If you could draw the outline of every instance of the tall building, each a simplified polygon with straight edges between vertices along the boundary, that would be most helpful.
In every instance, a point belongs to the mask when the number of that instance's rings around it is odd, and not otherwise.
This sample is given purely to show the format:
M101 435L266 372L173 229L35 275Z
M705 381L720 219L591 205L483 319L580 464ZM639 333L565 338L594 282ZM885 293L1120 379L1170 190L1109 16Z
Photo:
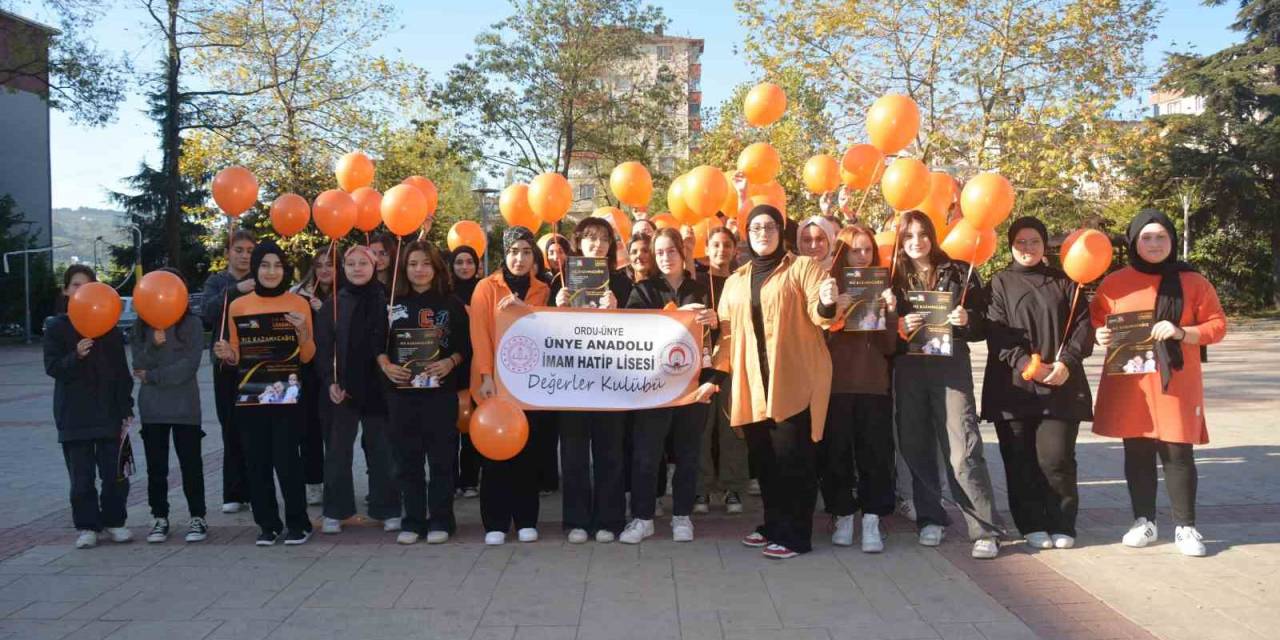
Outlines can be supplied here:
M55 29L0 10L0 197L7 195L15 201L16 209L27 223L18 232L32 234L37 247L49 247L52 241L50 138L50 122L48 98L48 54L50 38L58 33Z
M651 85L657 82L660 73L668 73L674 78L677 92L686 99L670 113L670 127L661 134L653 166L648 167L654 176L674 174L678 164L697 149L702 130L701 56L704 50L704 40L700 39L669 36L660 31L647 37L638 47L636 56L608 73L600 82L611 91L625 93L640 85ZM599 177L607 176L613 165L613 160L588 151L576 151L570 163L568 179L574 189L574 201L569 214L576 220L606 202L606 191Z
M1151 115L1155 117L1178 114L1189 115L1200 115L1204 110L1204 98L1199 96L1187 96L1179 92L1152 92L1149 96L1149 103L1152 109Z

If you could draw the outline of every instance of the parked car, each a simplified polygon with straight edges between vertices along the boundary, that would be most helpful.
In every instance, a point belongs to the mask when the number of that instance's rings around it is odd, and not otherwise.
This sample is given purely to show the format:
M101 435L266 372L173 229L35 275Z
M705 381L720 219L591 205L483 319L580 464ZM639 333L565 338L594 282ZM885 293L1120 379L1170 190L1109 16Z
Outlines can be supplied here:
M132 327L137 321L138 317L133 305L133 301L131 296L125 296L121 298L123 305L120 317L117 323L117 327L123 332L125 342L127 343L129 334Z

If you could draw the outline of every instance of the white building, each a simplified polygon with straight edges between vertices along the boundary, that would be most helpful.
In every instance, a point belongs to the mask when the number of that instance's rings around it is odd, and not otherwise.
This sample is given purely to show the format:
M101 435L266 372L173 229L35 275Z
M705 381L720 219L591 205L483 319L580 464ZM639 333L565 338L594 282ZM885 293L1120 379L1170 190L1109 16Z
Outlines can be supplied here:
M0 196L9 195L15 202L17 210L29 224L17 231L34 234L36 247L48 247L52 242L50 136L50 122L48 98L48 57L49 39L58 32L49 27L0 10Z
M1151 115L1155 117L1178 114L1183 115L1198 115L1204 112L1204 98L1199 96L1186 96L1177 91L1173 92L1152 92L1149 97L1149 103L1152 109Z

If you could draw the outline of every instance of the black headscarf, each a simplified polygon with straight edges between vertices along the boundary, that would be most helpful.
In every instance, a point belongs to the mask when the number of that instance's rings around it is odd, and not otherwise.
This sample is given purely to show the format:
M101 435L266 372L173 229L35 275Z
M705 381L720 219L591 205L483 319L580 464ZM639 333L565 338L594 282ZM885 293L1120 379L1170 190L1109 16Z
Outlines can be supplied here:
M454 278L454 290L456 294L465 304L469 304L473 292L480 279L481 265L477 252L469 246L464 245L457 248L449 258L449 269ZM454 269L454 262L457 256L464 253L471 256L475 266L475 271L471 279L465 280L458 278Z
M743 231L748 236L751 221L762 216L770 218L778 227L778 236L777 245L771 254L765 255L758 254L748 239L748 247L751 257L750 301L753 330L756 339L759 364L763 385L767 392L770 373L767 360L767 351L761 295L763 284L776 269L788 253L783 238L785 229L783 216L779 210L771 205L761 204L753 208L746 218L747 228Z
M1176 326L1180 324L1183 307L1183 291L1180 278L1182 272L1197 271L1190 265L1176 258L1178 237L1172 221L1163 213L1154 209L1142 209L1130 224L1126 236L1131 267L1142 273L1162 276L1158 286L1154 318L1156 322L1167 320ZM1150 223L1160 224L1170 236L1170 251L1164 260L1158 263L1151 263L1142 258L1137 251L1137 242L1143 228ZM1184 363L1180 340L1169 339L1155 342L1155 355L1163 389L1167 390L1173 371L1181 370Z
M271 240L265 240L256 245L251 255L250 275L254 278L256 294L262 297L275 297L287 292L291 283L292 269L287 256L283 250ZM277 286L270 288L263 286L258 278L259 269L265 256L271 254L278 256L283 268L283 277Z
M531 285L531 278L536 269L536 261L540 255L532 232L522 226L511 226L503 233L503 247L504 257L502 269L504 281L514 294L523 301L526 297ZM505 255L515 243L521 241L528 241L534 253L535 265L528 273L518 277L506 267Z
M374 368L381 345L377 345L374 337L377 326L385 323L383 289L376 276L376 261L366 247L358 245L347 250L347 256L356 251L363 251L369 258L374 260L375 273L369 281L358 286L347 279L342 286L347 298L354 302L347 334L346 364L343 388L350 395L355 406L364 407L380 398Z
M747 217L747 229L743 235L749 235L749 228L752 220L760 216L767 216L777 225L779 234L777 246L771 254L762 256L755 251L748 241L748 248L750 252L753 269L753 273L766 268L770 273L785 256L787 251L782 235L785 230L785 223L781 212L776 208L767 204L761 204L753 208Z
M1025 229L1031 229L1037 232L1041 239L1043 246L1048 247L1048 234L1047 229L1043 223L1035 217L1023 216L1011 223L1007 235L1008 244L1012 247L1015 239L1019 232ZM1009 268L1015 271L1040 271L1045 269L1043 262L1030 266L1025 266L1013 259Z

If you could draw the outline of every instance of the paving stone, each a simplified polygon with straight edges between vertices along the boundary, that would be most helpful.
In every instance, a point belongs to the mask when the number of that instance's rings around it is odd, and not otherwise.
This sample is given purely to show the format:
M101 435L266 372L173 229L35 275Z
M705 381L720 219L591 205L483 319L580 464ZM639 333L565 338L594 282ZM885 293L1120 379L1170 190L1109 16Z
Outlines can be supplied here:
M106 640L170 640L174 638L180 638L194 640L200 640L209 636L220 624L213 621L163 622L147 621L149 622L131 622L121 627L108 636Z

